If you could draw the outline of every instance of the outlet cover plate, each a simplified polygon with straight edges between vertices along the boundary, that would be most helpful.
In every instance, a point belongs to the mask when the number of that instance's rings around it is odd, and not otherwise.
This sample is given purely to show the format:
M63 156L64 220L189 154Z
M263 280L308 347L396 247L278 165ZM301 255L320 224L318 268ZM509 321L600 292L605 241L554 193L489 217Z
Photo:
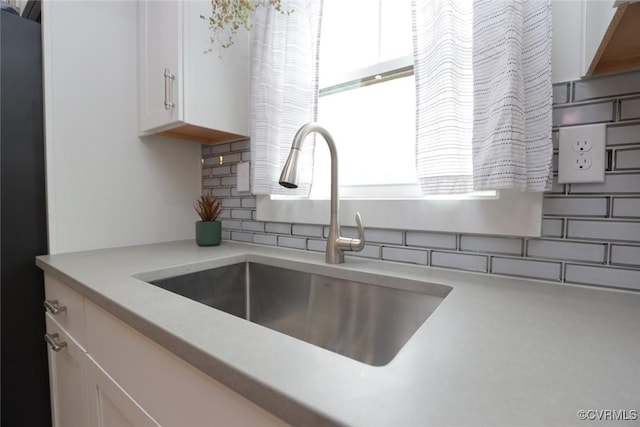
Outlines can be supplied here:
M250 192L250 162L242 162L237 164L237 192Z
M606 124L601 124L592 125L565 127L559 129L558 183L589 183L604 182L605 176L605 164Z

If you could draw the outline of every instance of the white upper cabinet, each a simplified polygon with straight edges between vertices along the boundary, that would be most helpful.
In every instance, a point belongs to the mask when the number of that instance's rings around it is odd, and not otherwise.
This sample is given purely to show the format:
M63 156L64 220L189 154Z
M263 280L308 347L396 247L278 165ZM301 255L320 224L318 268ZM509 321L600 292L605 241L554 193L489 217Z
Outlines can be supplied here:
M139 38L138 42L139 106L140 134L145 135L155 134L205 143L216 143L244 139L248 134L249 49L247 33L243 31L234 36L234 45L226 49L216 49L210 53L204 53L210 46L210 32L207 22L199 17L210 15L211 2L207 1L160 1L147 0L138 2Z

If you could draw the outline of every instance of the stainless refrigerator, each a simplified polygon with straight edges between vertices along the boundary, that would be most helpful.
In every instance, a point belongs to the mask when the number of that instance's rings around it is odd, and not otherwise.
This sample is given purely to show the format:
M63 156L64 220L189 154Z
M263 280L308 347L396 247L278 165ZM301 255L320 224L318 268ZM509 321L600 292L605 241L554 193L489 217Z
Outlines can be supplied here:
M0 361L1 397L0 426L51 426L50 405L46 348L43 338L45 330L43 308L44 293L42 272L35 267L34 256L47 253L43 120L41 24L2 9L0 13L0 253L0 345L1 357Z

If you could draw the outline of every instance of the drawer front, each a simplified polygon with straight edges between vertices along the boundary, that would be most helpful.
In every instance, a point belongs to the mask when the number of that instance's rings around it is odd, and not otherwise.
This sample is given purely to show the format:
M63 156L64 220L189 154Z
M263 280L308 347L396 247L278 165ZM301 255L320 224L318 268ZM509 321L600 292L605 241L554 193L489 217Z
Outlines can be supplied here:
M48 355L53 427L84 427L89 426L89 416L86 362L86 354L74 339L65 332L50 315L46 313L46 331L49 342L47 346Z
M84 301L82 296L68 287L63 283L49 275L45 274L45 295L44 308L59 325L68 333L73 336L82 347L86 349L85 330Z

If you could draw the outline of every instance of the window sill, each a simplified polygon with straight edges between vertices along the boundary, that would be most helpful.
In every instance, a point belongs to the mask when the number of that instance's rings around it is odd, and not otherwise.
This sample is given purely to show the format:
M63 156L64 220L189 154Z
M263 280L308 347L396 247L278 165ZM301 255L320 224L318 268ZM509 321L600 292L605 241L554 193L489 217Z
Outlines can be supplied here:
M481 234L539 237L541 232L543 198L541 193L524 193L516 191L501 191L498 199L426 200L374 200L348 199L340 201L340 224L346 226L355 226L355 213L360 211L365 227L392 229ZM328 225L329 219L329 200L319 200L297 199L293 200L273 199L269 196L257 196L257 220L262 221Z

